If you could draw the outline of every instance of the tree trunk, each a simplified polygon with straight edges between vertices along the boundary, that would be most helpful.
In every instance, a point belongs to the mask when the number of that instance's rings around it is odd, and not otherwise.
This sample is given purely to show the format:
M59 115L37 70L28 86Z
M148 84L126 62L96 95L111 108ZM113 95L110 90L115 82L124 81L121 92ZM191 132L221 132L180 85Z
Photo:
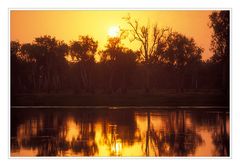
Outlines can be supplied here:
M149 65L146 64L145 67L145 77L144 81L146 81L144 83L145 93L149 93L150 91L150 71L149 67L150 69Z

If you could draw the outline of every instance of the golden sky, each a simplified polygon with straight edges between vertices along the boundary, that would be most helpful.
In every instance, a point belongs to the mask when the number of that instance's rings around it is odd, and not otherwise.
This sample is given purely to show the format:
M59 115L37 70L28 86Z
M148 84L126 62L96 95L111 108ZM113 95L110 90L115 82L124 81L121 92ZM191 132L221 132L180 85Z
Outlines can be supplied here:
M209 15L213 12L204 10L200 11L190 10L175 11L163 10L162 11L154 10L149 11L145 10L132 11L126 10L113 10L115 11L107 10L104 11L100 10L81 10L77 11L61 10L62 11L54 10L50 11L42 10L27 11L21 10L16 11L12 10L11 15L10 28L11 40L17 40L23 43L28 42L32 42L34 38L44 35L48 35L55 36L58 40L63 40L67 43L72 40L77 40L80 35L89 35L99 42L99 49L103 49L107 42L109 28L113 26L118 26L121 28L126 28L126 22L121 18L129 14L133 18L137 20L142 24L150 23L150 26L157 23L161 29L161 27L170 27L174 30L184 34L189 37L193 37L198 45L204 48L203 59L209 58L213 53L209 50L211 38L211 30L208 26L209 22ZM124 44L133 49L138 48L139 44L138 42L129 43L127 40Z

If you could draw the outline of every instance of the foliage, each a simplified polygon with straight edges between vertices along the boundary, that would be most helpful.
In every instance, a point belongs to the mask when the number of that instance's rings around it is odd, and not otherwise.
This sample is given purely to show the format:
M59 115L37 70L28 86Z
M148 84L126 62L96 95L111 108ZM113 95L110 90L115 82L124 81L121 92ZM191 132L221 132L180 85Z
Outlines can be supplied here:
M214 53L212 60L216 62L226 62L229 58L229 42L230 34L229 23L230 25L229 11L220 11L218 12L214 12L209 16L210 20L210 25L209 25L213 30L211 46L211 49Z
M221 88L221 78L224 78L224 83L229 82L226 77L227 69L229 53L229 12L224 11L214 12L210 15L210 27L214 29L213 34L212 47L214 54L210 61L203 62L202 57L203 49L196 44L195 40L184 35L178 32L174 32L169 28L160 28L156 25L152 27L148 25L142 25L137 21L132 20L130 16L123 19L128 23L129 29L122 30L121 36L109 38L105 48L99 51L98 48L98 42L89 36L80 36L78 40L72 41L68 44L53 37L47 35L35 38L32 43L24 43L22 44L17 41L11 41L11 88L13 94L45 92L49 93L54 92L95 93L95 92L116 93L124 93L143 89L148 93L150 90L175 89L179 92L189 89L196 90L200 88L217 89ZM136 41L140 42L141 46L138 51L134 51L122 44L122 38L129 38L131 42ZM100 62L96 62L95 57L100 56Z

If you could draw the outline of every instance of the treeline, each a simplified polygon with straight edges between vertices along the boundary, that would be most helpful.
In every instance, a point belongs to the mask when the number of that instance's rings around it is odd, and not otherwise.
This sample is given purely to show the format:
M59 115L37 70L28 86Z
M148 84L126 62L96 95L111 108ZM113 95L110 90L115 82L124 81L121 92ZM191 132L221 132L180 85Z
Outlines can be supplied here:
M66 92L79 93L94 93L98 92L107 93L125 93L129 91L136 91L140 90L147 92L163 89L174 89L178 92L183 92L190 89L196 91L200 89L221 89L226 88L226 82L229 82L226 77L226 69L222 70L226 61L219 61L222 56L215 53L212 58L207 61L202 60L203 49L197 45L193 39L177 32L173 32L168 28L158 28L157 25L153 27L140 25L137 21L132 21L130 17L125 18L129 26L129 30L123 31L119 37L109 38L104 50L98 51L98 42L89 36L80 36L78 40L72 41L68 44L51 36L42 36L34 39L33 43L26 43L22 44L17 41L11 41L11 90L12 94L25 93L39 93L43 92L50 93ZM124 46L121 42L123 38L128 38L133 42L139 42L141 47L138 51L134 51ZM219 16L220 12L215 12L210 16L210 20ZM100 57L100 61L96 62L96 55Z

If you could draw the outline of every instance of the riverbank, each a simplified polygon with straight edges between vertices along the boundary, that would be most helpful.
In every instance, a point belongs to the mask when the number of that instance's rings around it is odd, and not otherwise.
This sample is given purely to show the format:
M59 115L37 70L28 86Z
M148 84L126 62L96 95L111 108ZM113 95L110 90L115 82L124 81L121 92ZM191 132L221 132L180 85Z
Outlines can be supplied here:
M202 92L180 93L182 94L176 93L169 93L163 92L165 93L145 94L127 94L121 95L117 94L111 95L102 95L98 94L92 95L87 95L59 94L23 94L13 95L11 98L11 106L229 106L229 101L228 97L227 97L222 94L218 92Z

